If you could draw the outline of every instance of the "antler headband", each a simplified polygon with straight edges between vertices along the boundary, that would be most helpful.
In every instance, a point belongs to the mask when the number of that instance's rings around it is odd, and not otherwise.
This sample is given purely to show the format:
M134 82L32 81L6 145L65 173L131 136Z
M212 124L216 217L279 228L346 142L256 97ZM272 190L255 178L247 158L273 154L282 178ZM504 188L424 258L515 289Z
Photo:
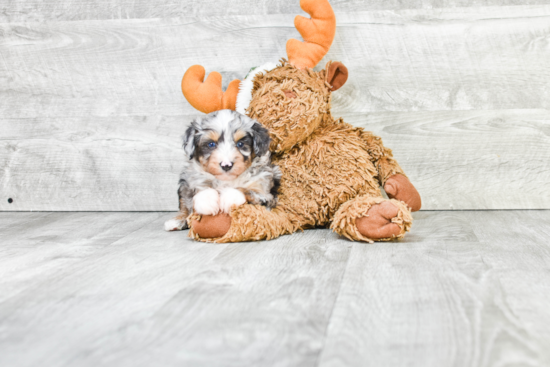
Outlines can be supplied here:
M308 18L297 15L294 22L296 28L303 38L304 42L294 39L288 40L286 46L287 54L289 62L299 69L314 68L320 60L326 55L334 39L336 27L336 19L330 3L326 0L300 0L300 7L312 17ZM204 82L205 68L199 65L193 65L184 74L181 85L184 96L193 107L202 112L207 113L223 109L230 109L235 110L240 81L236 79L231 82L225 92L222 91L222 75L217 72L212 72Z
M327 54L334 39L336 28L336 21L334 13L331 6L327 0L301 0L300 7L312 17L310 19L299 15L295 17L294 25L304 40L304 42L294 39L287 40L286 48L289 61L296 67L302 69L315 67L320 60Z

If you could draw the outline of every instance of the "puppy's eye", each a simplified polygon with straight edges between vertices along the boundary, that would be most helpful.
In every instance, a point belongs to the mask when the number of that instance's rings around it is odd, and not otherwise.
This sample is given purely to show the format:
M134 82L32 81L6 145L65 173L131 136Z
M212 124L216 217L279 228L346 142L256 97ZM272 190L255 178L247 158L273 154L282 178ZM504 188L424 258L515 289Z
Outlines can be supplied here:
M240 141L239 142L238 141L236 145L239 149L240 148L244 147L244 142Z
M215 143L217 142L209 142L208 145L209 148L215 148L217 144Z

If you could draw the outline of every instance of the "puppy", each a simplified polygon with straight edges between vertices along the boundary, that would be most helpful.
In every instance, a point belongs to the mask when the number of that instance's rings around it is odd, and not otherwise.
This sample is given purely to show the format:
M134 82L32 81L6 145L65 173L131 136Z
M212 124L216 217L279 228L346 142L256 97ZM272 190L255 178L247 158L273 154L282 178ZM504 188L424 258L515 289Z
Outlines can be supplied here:
M214 215L221 212L229 213L232 207L247 203L265 206L272 209L277 203L277 191L281 177L280 168L271 164L269 148L270 140L267 129L251 118L231 110L220 110L193 121L184 136L183 146L186 154L185 167L180 177L178 193L179 199L179 214L165 223L165 230L170 231L188 229L186 218L192 213L207 215Z

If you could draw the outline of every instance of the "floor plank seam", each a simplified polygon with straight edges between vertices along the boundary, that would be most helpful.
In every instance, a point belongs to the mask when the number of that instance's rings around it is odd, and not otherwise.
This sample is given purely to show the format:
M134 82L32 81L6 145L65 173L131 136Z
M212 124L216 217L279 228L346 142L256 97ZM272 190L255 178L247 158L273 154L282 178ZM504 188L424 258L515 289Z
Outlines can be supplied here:
M348 272L349 265L351 256L351 253L353 249L353 245L352 243L346 262L345 269L341 278L340 283L337 294L335 298L325 330L323 337L323 344L321 349L317 357L315 365L316 367L320 367L321 359L326 343L328 335L328 331L331 324L334 312L335 309L341 294L342 289L345 278Z

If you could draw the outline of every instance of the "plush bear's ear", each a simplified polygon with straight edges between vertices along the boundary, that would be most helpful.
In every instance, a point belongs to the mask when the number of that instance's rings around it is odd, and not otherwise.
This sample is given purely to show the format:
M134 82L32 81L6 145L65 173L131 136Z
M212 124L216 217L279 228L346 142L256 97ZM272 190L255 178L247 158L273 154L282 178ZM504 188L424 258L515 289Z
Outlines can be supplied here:
M339 62L335 62L329 61L326 66L326 81L332 86L330 90L335 91L342 87L346 83L348 76L348 69L343 63Z

